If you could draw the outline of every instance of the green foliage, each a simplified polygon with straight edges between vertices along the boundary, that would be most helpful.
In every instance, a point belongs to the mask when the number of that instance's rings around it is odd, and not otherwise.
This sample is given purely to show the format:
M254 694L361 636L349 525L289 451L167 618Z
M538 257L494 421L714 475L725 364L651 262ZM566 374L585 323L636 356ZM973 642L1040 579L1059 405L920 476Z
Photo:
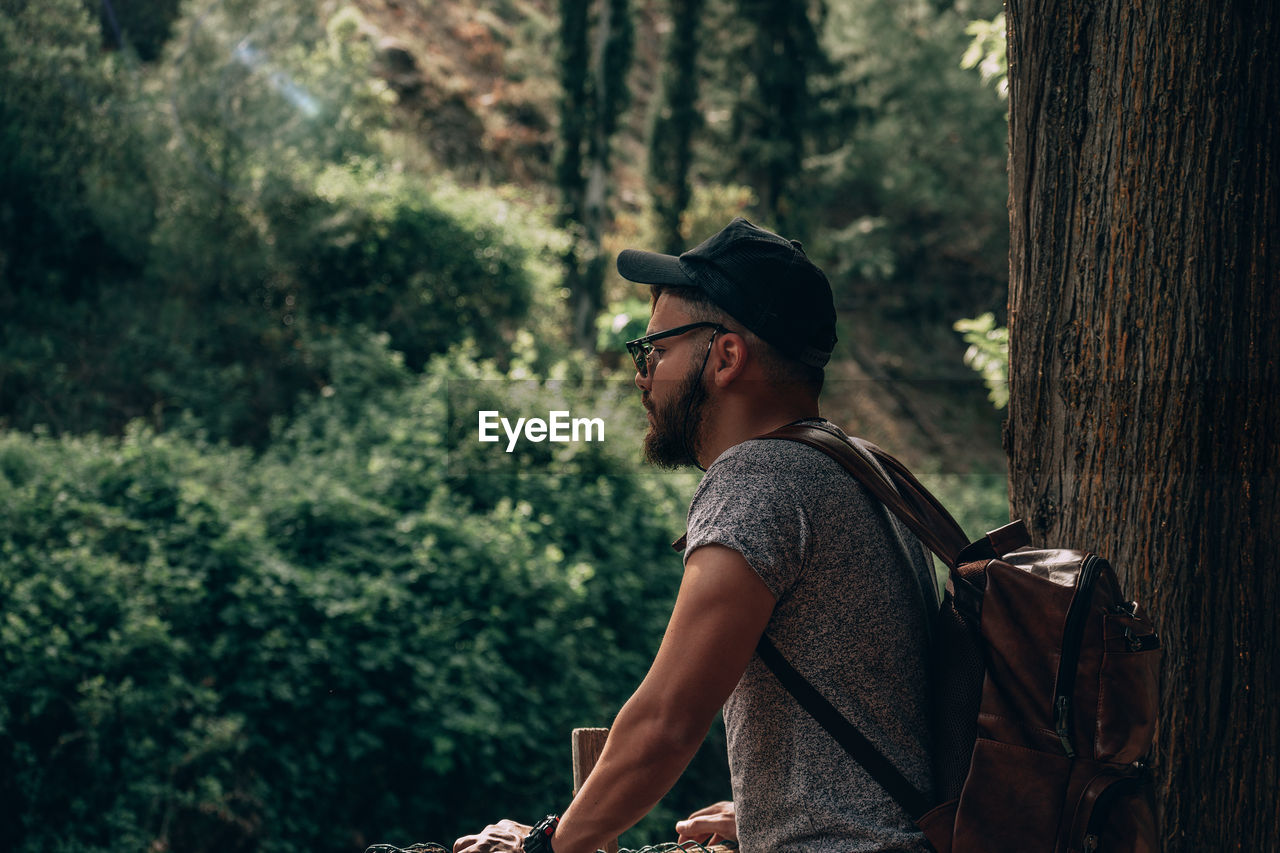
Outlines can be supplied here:
M180 11L182 0L130 0L126 2L102 2L87 3L99 10L100 24L105 41L114 47L133 50L142 61L153 61L159 56L171 33L172 26Z
M495 808L526 819L564 805L568 795L567 733L574 725L605 724L638 681L656 647L680 574L680 560L664 545L679 531L686 478L637 471L635 435L609 386L512 380L492 366L455 356L434 360L423 377L377 393L341 384L300 413L262 455L134 427L121 440L0 434L0 796L6 804L0 828L10 849L340 851L378 840L450 839L495 818ZM576 413L604 414L610 430L604 443L533 446L511 455L475 440L476 405L484 402L529 415L562 406ZM688 793L684 810L724 791Z
M40 297L48 301L75 300L93 287L85 279L91 276L107 277L130 266L136 242L121 238L101 221L92 201L112 186L136 178L140 161L129 156L134 136L115 99L125 87L116 62L98 49L96 29L79 0L2 0L0 14L0 304L7 315L21 299Z
M1006 472L956 474L938 471L925 471L920 473L920 479L938 498L972 539L1009 522L1009 505Z
M988 389L988 397L998 410L1006 407L1009 399L1008 384L1008 327L997 326L993 312L986 312L978 317L959 320L953 325L956 331L961 332L968 347L964 356L964 363L981 376Z
M698 117L706 123L694 137L693 197L678 194L680 134L685 123L662 95L658 100L649 140L653 204L663 243L675 248L670 225L675 207L685 214L700 190L717 182L745 183L758 194L746 213L757 222L804 237L807 252L829 272L841 309L865 315L869 324L949 325L960 312L1002 304L1007 279L1007 196L1004 105L959 65L969 41L964 29L975 16L995 13L999 5L983 0L948 5L923 2L885 4L862 0L797 3L723 0L706 4L704 28L717 35L702 45ZM663 67L664 79L688 74L676 50L685 32L675 29ZM683 229L678 238L684 248L700 233ZM682 3L672 5L672 14L685 14Z
M395 99L384 83L371 74L374 47L358 13L347 7L326 18L304 0L222 0L180 20L159 73L176 133L172 141L213 190L254 198L264 192L273 175L307 173L325 165L376 152L376 134L386 123L386 108Z
M759 198L759 216L787 234L814 220L808 200L809 186L804 174L804 159L813 152L815 134L822 120L818 79L832 71L828 50L821 36L826 4L783 0L735 0L712 6L710 29L718 35L707 44L714 83L708 95L710 113L716 120L708 122L715 152L713 176L718 180L744 183L755 188Z
M718 231L734 218L746 215L760 203L757 194L749 187L738 184L708 184L695 187L690 203L681 218L681 230L686 239L686 246L700 242ZM769 226L762 221L763 228Z
M987 532L1010 522L1007 472L957 474L935 470L916 471L921 482L940 500L971 540ZM947 579L948 571L940 560L934 559L934 566L940 592Z
M837 286L842 306L909 323L951 323L960 312L1003 305L1007 274L1007 191L1004 104L958 63L968 43L963 30L971 18L999 7L986 2L942 6L927 2L877 3L866 0L832 1L823 38L837 69L824 84L853 120L835 121L812 163L815 204L825 211L830 225L813 247Z
M146 232L152 220L145 175L142 135L125 105L131 85L114 57L101 53L96 26L79 0L5 0L0 6L0 418L16 414L20 423L44 422L60 429L101 416L103 407L92 392L65 401L55 390L95 387L101 381L97 370L102 358L90 329L110 328L116 317L104 316L105 293L137 278L146 255ZM124 376L108 380L123 385Z
M5 0L11 13L0 19L3 133L0 138L0 255L0 423L24 429L41 423L56 431L119 431L130 419L143 418L159 429L192 412L213 436L259 445L267 439L271 418L290 412L299 396L328 386L344 347L358 358L368 331L386 334L412 367L470 337L490 352L502 351L515 323L526 318L554 241L531 217L498 214L501 206L377 163L377 138L388 93L368 72L373 50L361 18L348 8L325 21L300 0L218 3L180 21L164 60L133 75L119 75L81 3L63 0L58 14L22 0Z
M597 348L599 352L618 354L619 362L624 369L629 369L631 365L630 359L622 356L625 351L625 342L643 336L647 327L650 310L648 301L637 298L630 298L611 305L597 320Z
M1008 327L997 325L993 312L987 312L978 317L959 320L952 327L962 333L969 346L964 355L965 364L981 375L988 388L990 400L998 410L1008 405ZM984 82L993 82L1001 98L1008 99L1008 71L1006 25L1003 11L990 20L974 20L967 26L965 32L974 38L961 60L961 66L967 69L978 68Z
M1006 28L1004 11L989 20L978 20L970 22L964 31L973 38L961 61L961 67L967 69L978 68L984 82L994 82L998 94L1003 98L1008 99L1008 73Z
M528 313L532 287L526 268L529 247L518 243L503 221L488 218L459 198L442 204L423 181L370 168L330 168L317 177L314 195L282 199L285 209L270 212L272 220L289 226L277 237L277 248L296 272L299 310L318 322L341 328L364 326L387 332L392 347L404 354L408 367L419 371L429 357L470 336L487 352L501 351L510 323Z

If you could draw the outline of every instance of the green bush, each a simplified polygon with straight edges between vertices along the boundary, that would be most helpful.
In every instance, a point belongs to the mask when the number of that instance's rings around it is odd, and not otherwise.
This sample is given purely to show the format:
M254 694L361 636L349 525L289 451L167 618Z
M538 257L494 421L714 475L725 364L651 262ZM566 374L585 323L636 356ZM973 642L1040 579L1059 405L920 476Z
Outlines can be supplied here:
M488 353L506 350L504 335L529 311L533 288L527 266L535 247L519 242L524 233L501 221L484 219L466 199L436 194L422 181L368 167L329 168L318 177L314 192L278 199L266 210L275 227L278 249L297 277L297 309L319 323L344 328L364 326L386 332L394 349L404 353L408 367L419 371L429 357L469 337Z
M576 725L605 725L638 682L659 640L682 569L666 544L679 532L688 478L639 471L633 431L611 414L605 443L536 445L527 457L475 441L474 401L487 399L527 414L557 406L610 413L617 388L512 381L496 369L456 356L434 361L423 377L369 391L354 372L301 413L262 454L134 426L119 440L0 433L0 800L0 833L15 850L355 850L372 841L448 840L503 815L531 819L566 802L569 790L568 731ZM665 836L675 813L724 794L715 756L700 760L681 800L646 829Z

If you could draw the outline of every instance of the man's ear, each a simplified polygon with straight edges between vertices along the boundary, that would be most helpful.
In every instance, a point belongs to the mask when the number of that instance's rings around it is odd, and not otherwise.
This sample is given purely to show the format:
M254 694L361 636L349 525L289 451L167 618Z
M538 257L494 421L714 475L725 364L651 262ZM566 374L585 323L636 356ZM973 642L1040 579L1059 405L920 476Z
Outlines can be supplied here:
M752 358L744 336L731 332L726 332L716 338L712 355L713 372L712 377L715 384L719 387L725 387L742 376Z

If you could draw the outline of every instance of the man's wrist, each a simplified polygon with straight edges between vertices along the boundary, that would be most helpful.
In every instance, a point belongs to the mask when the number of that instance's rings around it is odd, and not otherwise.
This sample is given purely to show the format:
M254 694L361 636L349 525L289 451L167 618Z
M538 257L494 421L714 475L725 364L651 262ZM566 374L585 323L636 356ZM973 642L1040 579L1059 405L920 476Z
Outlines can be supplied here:
M522 842L525 853L554 853L552 839L559 824L560 819L557 815L549 814L536 824Z

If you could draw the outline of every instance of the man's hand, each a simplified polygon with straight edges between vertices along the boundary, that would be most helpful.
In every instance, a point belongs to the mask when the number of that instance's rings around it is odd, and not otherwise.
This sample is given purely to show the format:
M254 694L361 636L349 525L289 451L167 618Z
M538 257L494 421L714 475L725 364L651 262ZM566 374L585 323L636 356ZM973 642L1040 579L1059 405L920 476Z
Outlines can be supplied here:
M503 853L507 851L514 853L523 850L522 840L531 831L531 826L525 825L509 820L501 820L497 824L489 825L481 833L458 838L453 844L453 853Z
M679 835L678 842L695 841L707 847L724 840L737 840L736 815L734 804L728 801L723 801L694 812L687 820L677 822L676 829Z

